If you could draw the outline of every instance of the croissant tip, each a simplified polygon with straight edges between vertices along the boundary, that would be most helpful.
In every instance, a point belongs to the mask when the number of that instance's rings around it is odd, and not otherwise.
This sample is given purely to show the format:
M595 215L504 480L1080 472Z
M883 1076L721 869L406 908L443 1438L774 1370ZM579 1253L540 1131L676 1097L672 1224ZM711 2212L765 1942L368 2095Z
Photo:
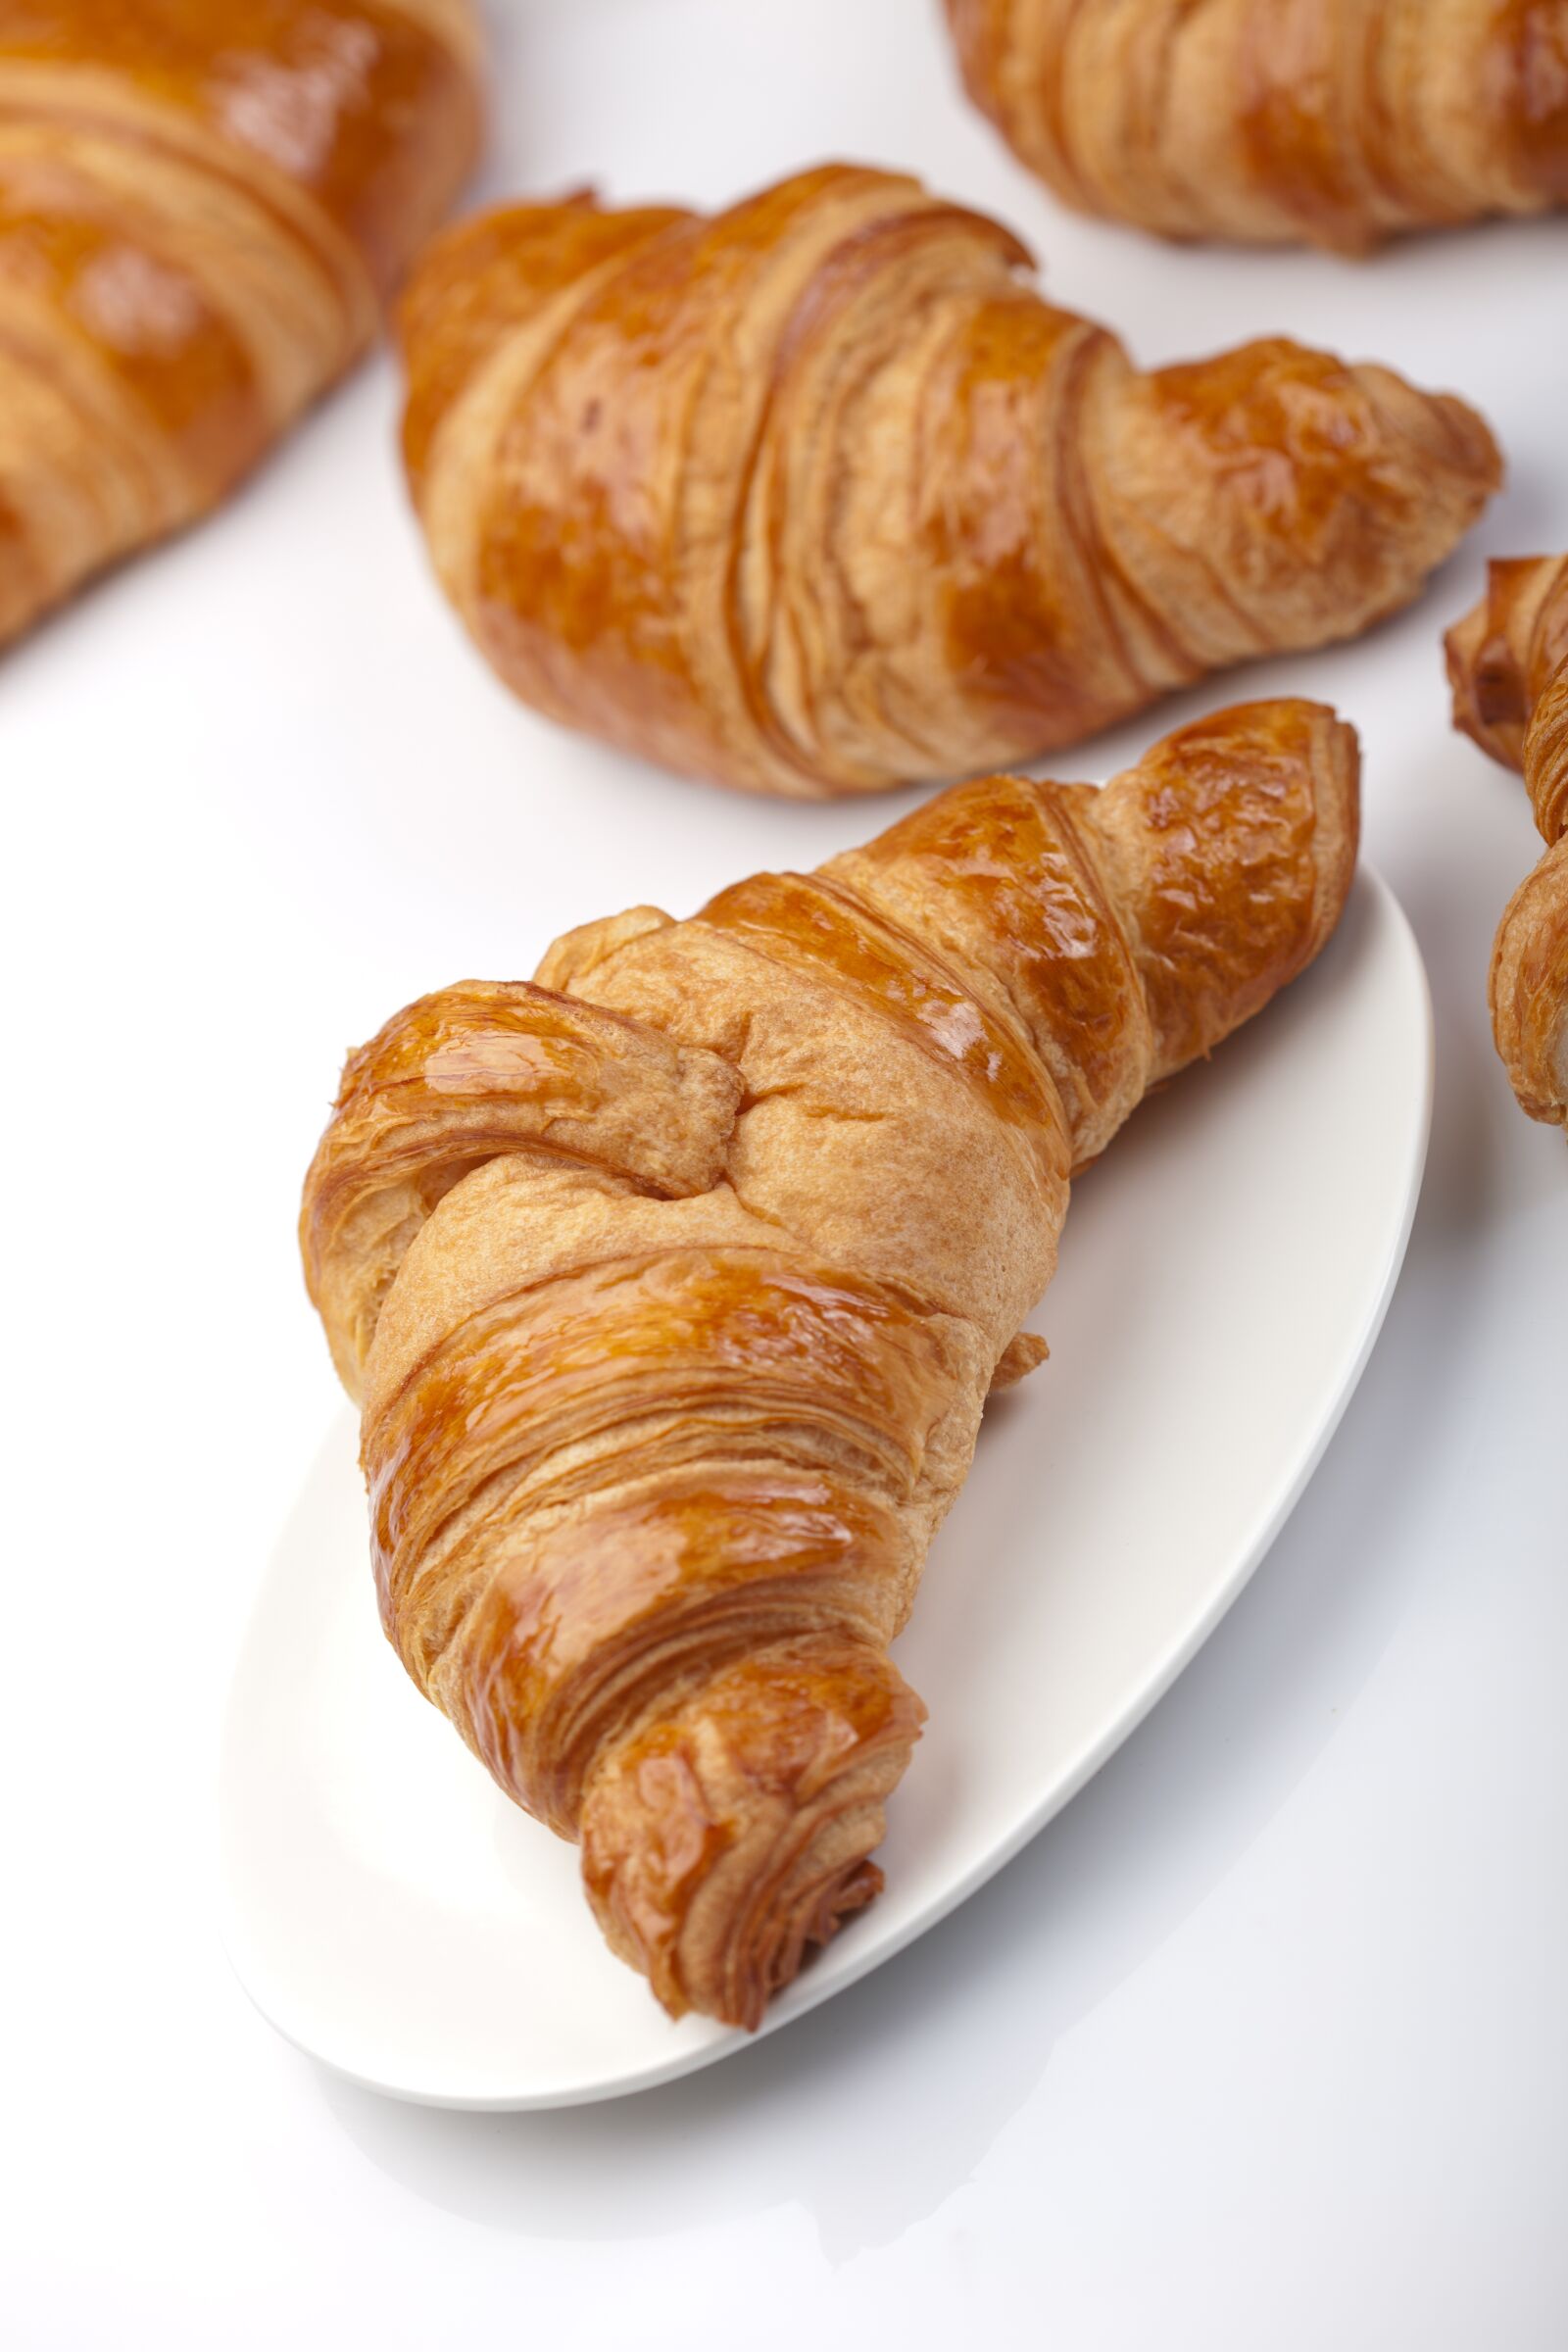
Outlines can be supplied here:
M884 1834L884 1805L917 1740L924 1709L883 1652L855 1639L824 1633L736 1661L595 1764L579 1822L585 1889L613 1949L646 1975L671 2017L693 2009L749 2033L758 2030L771 2000L850 1917L875 1899L884 1878L871 1856Z

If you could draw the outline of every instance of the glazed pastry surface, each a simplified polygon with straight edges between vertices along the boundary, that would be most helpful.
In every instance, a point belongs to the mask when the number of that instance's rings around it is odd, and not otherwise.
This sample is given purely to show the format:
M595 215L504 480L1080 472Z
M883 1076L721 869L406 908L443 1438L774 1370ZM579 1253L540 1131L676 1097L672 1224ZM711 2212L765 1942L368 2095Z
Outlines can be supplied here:
M812 797L987 770L1083 736L1213 668L1356 634L1406 602L1478 514L1499 474L1489 431L1463 404L1279 339L1142 375L1109 332L1042 300L1024 248L1002 226L887 173L831 165L780 184L721 215L601 211L591 198L515 208L457 226L422 261L403 305L409 473L439 576L488 660L518 695L545 713L669 766L755 791Z
M945 0L966 86L1022 161L1075 209L1130 222L1170 237L1314 244L1359 254L1391 235L1500 215L1534 215L1568 202L1568 0Z
M1496 760L1523 773L1546 852L1508 905L1494 941L1489 985L1495 1042L1520 1103L1533 1118L1568 1126L1568 558L1498 561L1490 565L1488 594L1446 639L1456 723Z
M372 337L384 299L447 208L478 150L480 63L477 21L466 0L5 0L0 10L0 643L13 637L95 571L210 511Z
M586 1891L607 1936L675 2016L690 2008L752 2027L811 1948L876 1892L885 1802L908 1762L923 1709L889 1658L934 1532L966 1475L987 1390L1029 1372L1045 1348L1020 1327L1052 1277L1072 1170L1100 1153L1150 1086L1208 1051L1310 961L1338 920L1356 856L1356 738L1320 705L1284 701L1228 710L1174 735L1103 791L1001 777L957 787L813 873L754 875L682 923L645 906L564 936L527 983L460 983L405 1009L348 1062L336 1110L306 1183L301 1235L308 1279L361 1420L383 1625L409 1671L515 1800L581 1848Z

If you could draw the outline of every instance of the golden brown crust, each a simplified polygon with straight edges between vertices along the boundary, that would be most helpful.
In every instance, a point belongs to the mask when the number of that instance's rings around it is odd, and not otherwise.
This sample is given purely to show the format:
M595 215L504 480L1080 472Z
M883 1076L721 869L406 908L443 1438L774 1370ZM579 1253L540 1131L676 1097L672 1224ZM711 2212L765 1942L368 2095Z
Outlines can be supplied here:
M1455 722L1496 760L1523 773L1547 854L1510 902L1496 935L1490 975L1490 995L1496 1045L1522 1106L1537 1120L1568 1126L1568 558L1493 562L1486 598L1447 634L1446 652Z
M383 1621L409 1671L515 1799L582 1847L586 1888L612 1947L645 1972L663 2002L755 2026L769 1996L881 1882L869 1859L922 1714L885 1653L909 1611L929 1539L963 1481L987 1389L1024 1376L1045 1350L1020 1325L1052 1276L1071 1166L1101 1150L1154 1077L1213 1044L1303 966L1334 926L1353 866L1358 783L1354 737L1319 705L1243 708L1180 732L1103 793L1004 777L956 788L814 875L756 875L680 924L643 907L557 942L533 986L466 984L414 1005L350 1061L337 1112L308 1177L301 1237L340 1367L364 1401L363 1441Z
M564 1152L669 1196L706 1191L715 1178L740 1091L731 1069L714 1056L676 1048L662 1034L528 984L465 982L442 990L404 1009L346 1063L334 1110L307 1183L308 1221L302 1223L301 1244L310 1294L322 1317L340 1378L356 1399L382 1300L409 1244L434 1205L464 1175L497 1153L528 1149Z
M1121 905L1138 910L1131 938L1155 1040L1151 1082L1156 1082L1207 1053L1315 956L1337 922L1354 867L1358 846L1357 747L1354 731L1313 705L1286 702L1216 713L1164 741L1119 785L1087 806L1087 819L1102 846Z
M695 2008L755 2030L771 1995L794 1979L809 1949L828 1941L848 1917L873 1899L884 1882L868 1851L881 1841L884 1807L919 1732L925 1711L887 1657L829 1636L739 1658L706 1682L698 1695L620 1746L591 1791L582 1819L584 1886L612 1950L647 1972L653 1989L673 2017Z
M1180 238L1215 237L1261 243L1309 242L1355 254L1394 234L1502 214L1529 215L1568 202L1568 0L946 0L966 88L1021 159L1073 207Z
M1043 302L1012 234L897 175L832 165L780 183L719 215L602 213L590 197L507 211L454 232L417 271L404 309L409 471L438 574L486 657L521 697L548 714L669 765L746 789L802 797L870 790L912 777L985 772L1091 732L1217 666L1352 635L1407 601L1480 512L1500 471L1488 428L1463 404L1279 340L1144 376L1105 330Z
M382 300L455 193L476 151L479 123L477 21L466 0L14 0L0 24L0 642L17 633L93 571L212 508L370 338Z
M1496 935L1488 981L1495 1041L1521 1105L1535 1120L1568 1126L1568 839L1567 835L1547 851L1508 904Z

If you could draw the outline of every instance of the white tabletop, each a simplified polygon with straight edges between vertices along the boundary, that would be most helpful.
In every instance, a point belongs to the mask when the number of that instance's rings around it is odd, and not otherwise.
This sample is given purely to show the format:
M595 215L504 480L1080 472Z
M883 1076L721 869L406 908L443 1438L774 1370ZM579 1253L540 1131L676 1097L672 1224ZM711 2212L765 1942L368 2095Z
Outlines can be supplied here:
M596 177L612 192L719 199L824 153L899 163L1013 221L1045 257L1054 295L1106 317L1151 362L1283 328L1465 391L1491 415L1513 460L1509 488L1417 611L1361 646L1251 672L1175 708L1289 688L1335 700L1364 730L1367 848L1403 898L1429 958L1440 1035L1432 1163L1403 1281L1370 1370L1307 1496L1234 1613L1143 1730L1020 1861L898 1961L759 2048L679 2085L594 2110L490 2119L403 2108L329 2080L278 2040L239 1992L215 1930L213 1778L230 1666L269 1551L337 1404L293 1256L294 1201L344 1049L414 993L459 974L520 975L553 930L640 897L682 909L757 863L808 863L904 807L783 809L670 781L556 734L512 704L469 652L427 579L391 459L393 370L371 365L208 527L101 588L5 662L0 746L10 823L8 1260L10 1673L1 1720L11 1813L4 2305L25 2347L425 2346L465 2334L579 2347L1043 2341L1070 2352L1556 2352L1565 2325L1568 2162L1564 1462L1568 1157L1516 1111L1490 1044L1483 986L1494 918L1538 849L1521 788L1448 732L1437 638L1479 590L1482 555L1568 546L1563 221L1416 243L1358 270L1318 258L1177 253L1062 216L962 105L927 0L542 0L497 9L495 191ZM1165 726L1162 714L1055 764L1103 777Z

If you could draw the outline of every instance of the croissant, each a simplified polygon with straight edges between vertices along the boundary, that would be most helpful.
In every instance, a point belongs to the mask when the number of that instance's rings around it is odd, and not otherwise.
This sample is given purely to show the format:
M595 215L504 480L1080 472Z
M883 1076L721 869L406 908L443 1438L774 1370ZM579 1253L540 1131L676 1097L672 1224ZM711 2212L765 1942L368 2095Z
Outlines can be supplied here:
M1550 847L1510 902L1496 935L1490 973L1490 999L1496 1044L1519 1102L1532 1118L1568 1126L1568 558L1494 562L1489 567L1489 593L1446 639L1456 724L1499 762L1523 771L1542 835Z
M945 0L967 90L1020 159L1072 207L1175 237L1312 244L1358 254L1393 234L1503 215L1539 214L1568 201L1568 0Z
M511 687L545 713L667 765L751 790L810 797L993 768L1081 737L1217 666L1354 634L1406 601L1479 513L1499 472L1487 427L1461 403L1279 340L1143 375L1106 331L1042 302L1012 234L892 174L830 166L787 181L711 220L667 209L604 213L590 197L510 210L457 226L422 261L404 302L407 466L439 575L481 648Z
M0 10L0 644L14 637L94 572L213 509L315 397L345 369L376 331L379 305L448 205L476 152L479 127L477 21L467 0L8 0Z
M306 1184L300 1235L309 1285L362 1423L382 1623L409 1671L514 1800L580 1847L587 1895L614 1951L645 1973L662 2004L755 2027L769 1996L882 1883L871 1856L924 1713L886 1653L909 1610L928 1543L966 1475L987 1388L1024 1375L1046 1350L1019 1327L1052 1277L1072 1170L1098 1155L1149 1087L1209 1050L1309 962L1337 922L1356 856L1359 762L1354 734L1318 704L1279 701L1189 725L1103 791L1001 777L952 788L873 841L807 874L761 874L725 891L685 923L646 906L567 934L547 952L533 984L462 983L414 1004L354 1055Z

